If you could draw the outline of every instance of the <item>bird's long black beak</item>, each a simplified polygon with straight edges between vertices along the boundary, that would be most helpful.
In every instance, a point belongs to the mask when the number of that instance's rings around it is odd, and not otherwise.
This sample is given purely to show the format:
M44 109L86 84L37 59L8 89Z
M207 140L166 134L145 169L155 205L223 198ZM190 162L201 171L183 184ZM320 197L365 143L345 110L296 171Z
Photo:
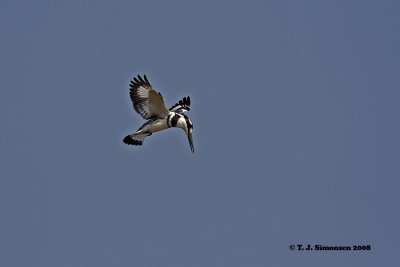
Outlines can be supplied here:
M188 139L192 153L194 153L194 148L192 136L192 132L190 130L187 135L188 135Z

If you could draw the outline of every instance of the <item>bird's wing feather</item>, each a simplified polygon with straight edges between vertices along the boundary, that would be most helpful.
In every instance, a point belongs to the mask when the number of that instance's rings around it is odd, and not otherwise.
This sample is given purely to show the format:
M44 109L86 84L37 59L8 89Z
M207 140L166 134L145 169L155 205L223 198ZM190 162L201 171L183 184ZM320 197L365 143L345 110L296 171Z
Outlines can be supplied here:
M184 98L170 108L169 111L180 113L183 113L190 110L190 97L188 96L186 97L182 97Z
M130 97L132 101L135 111L141 115L145 119L156 118L163 118L167 116L169 112L165 105L164 100L162 96L159 92L155 91L147 79L146 75L143 76L143 79L139 74L136 79L136 76L130 83Z

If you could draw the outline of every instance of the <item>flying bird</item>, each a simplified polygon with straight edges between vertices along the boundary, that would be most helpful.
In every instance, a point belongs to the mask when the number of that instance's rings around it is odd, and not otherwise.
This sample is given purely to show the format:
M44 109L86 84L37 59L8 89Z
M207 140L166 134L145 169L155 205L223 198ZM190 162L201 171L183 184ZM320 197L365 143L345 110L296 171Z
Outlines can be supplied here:
M139 74L138 76L133 78L130 83L130 97L135 111L143 117L147 121L135 132L126 136L123 140L124 143L130 145L142 145L146 137L151 135L154 133L173 127L175 127L183 129L187 135L191 151L194 153L194 147L192 138L193 124L190 118L184 113L190 110L190 96L185 97L168 109L167 108L164 102L163 96L153 88L145 74L142 78Z

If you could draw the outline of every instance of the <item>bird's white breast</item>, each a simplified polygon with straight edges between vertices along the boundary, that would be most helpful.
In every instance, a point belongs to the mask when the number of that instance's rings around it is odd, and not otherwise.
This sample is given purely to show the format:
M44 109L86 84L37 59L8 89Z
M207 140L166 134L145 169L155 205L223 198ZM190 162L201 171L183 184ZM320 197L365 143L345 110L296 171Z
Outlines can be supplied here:
M161 119L163 120L158 120L154 122L154 123L150 125L151 131L152 132L156 132L161 131L168 128L167 121L166 119Z

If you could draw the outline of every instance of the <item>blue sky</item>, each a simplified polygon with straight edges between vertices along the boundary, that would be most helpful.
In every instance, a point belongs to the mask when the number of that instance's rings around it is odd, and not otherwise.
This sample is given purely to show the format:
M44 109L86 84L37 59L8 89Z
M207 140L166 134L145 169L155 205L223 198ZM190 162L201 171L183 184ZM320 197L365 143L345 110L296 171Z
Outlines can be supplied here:
M399 113L400 63L399 3L395 1L267 1L260 2L191 1L1 1L0 6L0 122L0 266L363 266L392 265L400 248L398 225L400 137ZM196 152L192 154L183 131L172 129L149 137L142 148L125 146L121 139L144 122L133 110L128 93L129 79L138 74L146 74L151 82L163 94L167 104L171 105L184 96L190 95L192 100L190 116L194 124L194 141ZM323 252L289 251L289 244L356 245L371 245L371 251Z

